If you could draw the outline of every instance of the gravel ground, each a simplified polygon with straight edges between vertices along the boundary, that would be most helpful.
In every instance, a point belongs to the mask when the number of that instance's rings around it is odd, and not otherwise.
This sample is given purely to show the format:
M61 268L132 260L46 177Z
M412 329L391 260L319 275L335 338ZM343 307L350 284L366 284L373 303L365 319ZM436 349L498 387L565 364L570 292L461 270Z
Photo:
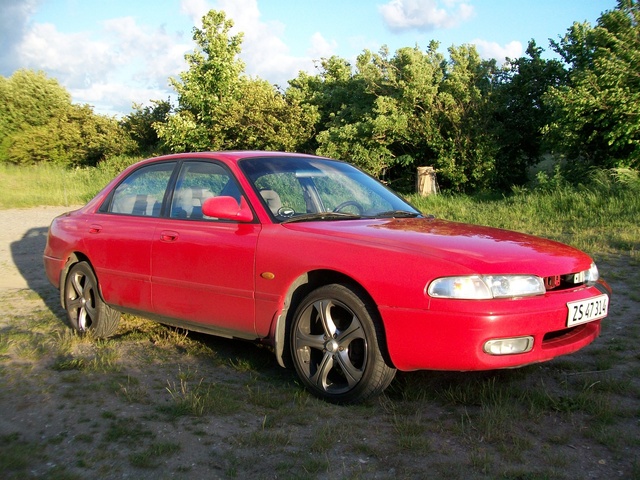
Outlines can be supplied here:
M615 293L603 336L582 352L529 370L523 378L509 372L494 375L495 380L545 386L558 404L558 413L551 409L528 421L499 415L494 426L478 405L446 406L430 400L401 401L401 394L364 409L341 409L306 398L293 383L294 374L278 368L271 354L241 343L199 336L197 342L227 360L213 360L184 354L174 341L171 351L131 332L106 347L116 350L119 371L105 373L52 367L54 360L43 353L20 350L14 359L5 355L0 366L0 459L6 466L5 444L15 453L23 446L37 450L28 454L27 466L0 473L0 479L47 478L153 479L174 478L358 478L543 479L640 479L638 349L640 297L634 286L640 284L637 261L616 255L599 264ZM0 348L3 331L17 333L22 318L36 326L30 336L47 335L47 330L38 331L37 323L42 316L65 318L56 290L49 283L43 271L42 255L50 220L73 207L42 207L0 211ZM196 418L188 416L170 419L158 409L175 404L167 386L179 386L186 374L192 374L194 385L201 377L240 398L257 397L234 414L215 413ZM581 407L574 414L570 407L579 404L581 392L588 394L599 387L610 393L585 395L590 402L602 400L603 414ZM453 392L466 381L464 373L440 383ZM437 384L429 373L407 374L413 383ZM85 342L77 344L95 357L104 344ZM589 429L591 420L612 411L608 424L600 420L598 430ZM277 398L283 405L261 406L261 393ZM43 340L52 352L66 333ZM179 453L153 454L152 447L179 448ZM243 371L240 367L258 355L260 366ZM135 466L147 455L157 464L147 467ZM405 444L412 439L427 442L425 447ZM518 430L514 432L501 432L501 422ZM512 449L506 447L511 437L521 443ZM403 412L393 409L407 405L418 410ZM609 367L600 371L599 363L610 358ZM93 358L86 352L78 351L77 358ZM488 431L499 438L484 437Z
M43 270L42 255L46 240L47 230L53 218L73 208L71 207L40 207L36 208L0 210L0 291L29 288L48 284Z

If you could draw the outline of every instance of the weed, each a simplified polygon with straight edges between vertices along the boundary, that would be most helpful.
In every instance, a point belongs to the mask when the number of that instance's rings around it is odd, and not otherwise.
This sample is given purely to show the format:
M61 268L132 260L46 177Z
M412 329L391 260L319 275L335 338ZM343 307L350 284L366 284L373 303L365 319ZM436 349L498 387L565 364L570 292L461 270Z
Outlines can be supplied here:
M423 422L421 414L410 415L402 415L395 413L392 418L392 424L396 434L398 447L401 449L423 454L427 453L430 448L430 443L428 437L424 435L426 428Z
M150 469L157 468L167 456L173 455L181 450L180 444L168 442L163 442L159 443L153 443L141 452L136 452L129 455L129 461L133 467Z
M123 396L129 403L133 403L146 404L150 403L149 394L145 387L141 386L139 380L131 376L127 375L125 383L118 382L117 386L116 393Z
M51 367L54 371L62 371L79 370L81 371L86 369L86 363L84 359L80 358L57 358Z
M473 469L483 474L487 474L491 472L494 464L494 460L490 453L486 449L482 448L473 448L469 454L469 460Z
M266 447L272 451L275 449L282 449L291 444L291 437L285 432L260 429L249 434L240 436L236 438L241 445L254 448L261 447Z
M618 430L618 429L609 425L591 424L586 427L585 435L589 438L591 438L613 451L619 449L621 445L626 444L625 439Z
M115 419L117 418L115 414L113 412L107 411L102 411L100 416L104 419Z
M328 458L324 457L310 456L305 458L300 466L304 473L298 478L309 478L309 475L317 475L323 472L327 472L331 464Z
M240 408L240 404L222 387L211 383L205 383L202 377L194 387L190 383L191 376L182 376L177 383L168 381L168 385L165 389L170 395L173 402L171 405L158 407L160 411L171 416L176 417L186 415L197 416L201 416L215 411L218 414L228 414L235 413Z
M255 406L272 409L277 409L284 403L286 403L286 399L280 390L272 387L263 388L247 386L248 394L248 401Z
M93 443L94 439L93 435L87 434L79 434L74 437L74 441L82 443L90 444Z
M0 355L6 355L11 347L13 343L13 339L12 341L8 336L4 335L0 336Z
M328 425L323 425L316 429L314 432L309 450L313 453L326 453L334 447L335 443L341 441L344 432L340 429L336 429L333 424Z
M150 430L143 427L141 423L131 418L115 418L110 423L104 435L104 440L108 442L120 442L129 445L137 445L142 439L149 438L154 438L155 434Z
M22 440L19 433L14 432L10 434L0 436L0 472L13 472L26 470L35 458L43 456L42 449L40 446Z

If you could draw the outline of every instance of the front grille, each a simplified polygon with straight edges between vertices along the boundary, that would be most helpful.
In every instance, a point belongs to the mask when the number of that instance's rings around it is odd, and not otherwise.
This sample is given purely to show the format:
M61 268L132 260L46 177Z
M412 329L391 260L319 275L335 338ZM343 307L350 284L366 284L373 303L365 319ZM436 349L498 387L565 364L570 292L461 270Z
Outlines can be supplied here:
M574 288L580 286L584 284L584 272L580 272L578 273L574 273L563 275L550 276L544 278L545 287L547 291L552 291L564 290Z
M557 339L571 333L576 329L580 327L578 326L574 327L573 327L560 330L546 333L543 338L543 343L546 342Z

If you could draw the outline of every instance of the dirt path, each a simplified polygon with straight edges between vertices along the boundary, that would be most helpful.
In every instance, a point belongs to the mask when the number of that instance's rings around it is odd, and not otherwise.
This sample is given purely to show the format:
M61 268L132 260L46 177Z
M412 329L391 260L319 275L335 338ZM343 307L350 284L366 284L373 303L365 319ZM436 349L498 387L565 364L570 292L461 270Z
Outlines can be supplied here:
M49 207L18 209L0 210L0 291L16 289L32 288L34 284L39 285L48 283L42 267L42 255L46 241L46 235L50 224L53 218L65 212L73 209L73 207Z

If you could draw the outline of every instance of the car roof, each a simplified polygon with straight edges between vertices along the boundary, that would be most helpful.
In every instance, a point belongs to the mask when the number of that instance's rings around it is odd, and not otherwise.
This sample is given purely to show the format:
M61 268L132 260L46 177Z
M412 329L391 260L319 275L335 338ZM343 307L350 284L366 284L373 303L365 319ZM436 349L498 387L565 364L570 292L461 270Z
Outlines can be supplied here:
M173 154L150 158L142 161L144 163L159 161L182 159L215 159L226 160L235 163L241 159L252 158L300 157L309 158L324 158L308 154L276 151L246 150L231 150L227 151L212 151L194 152Z

